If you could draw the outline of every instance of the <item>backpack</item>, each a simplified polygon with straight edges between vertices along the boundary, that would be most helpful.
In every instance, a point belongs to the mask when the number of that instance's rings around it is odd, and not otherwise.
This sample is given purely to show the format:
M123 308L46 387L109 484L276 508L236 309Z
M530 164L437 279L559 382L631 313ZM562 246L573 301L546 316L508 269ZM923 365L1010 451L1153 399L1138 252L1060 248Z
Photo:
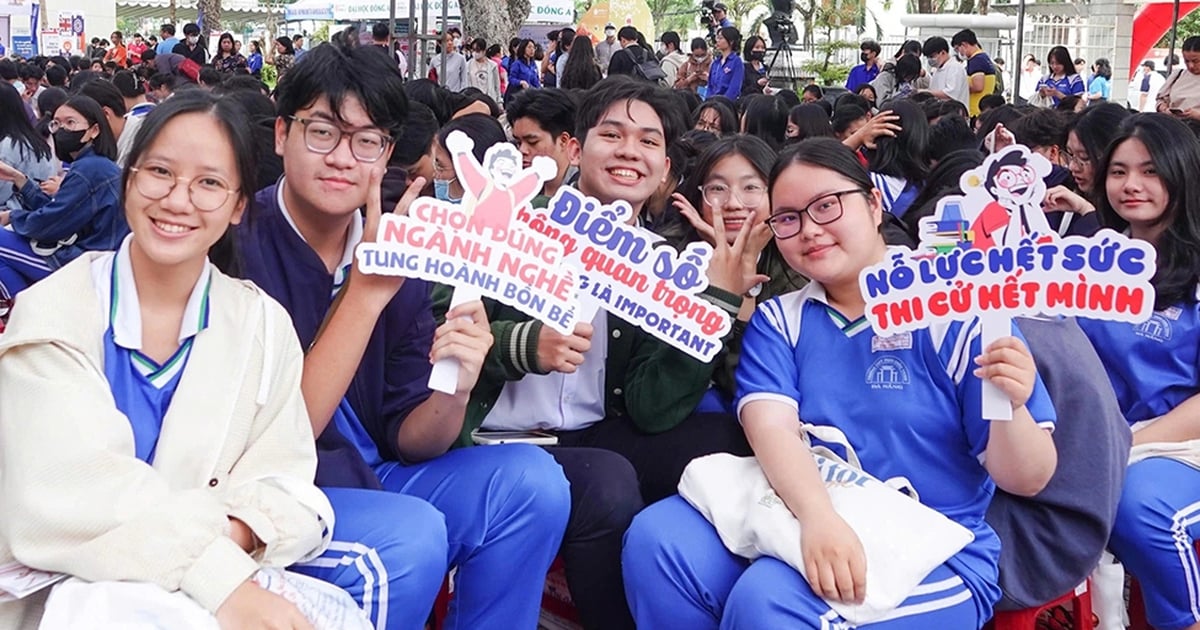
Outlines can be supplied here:
M663 87L667 86L666 81L666 74L662 69L657 59L647 53L644 49L639 46L633 46L628 49L635 63L634 70L634 76L643 80L656 83Z

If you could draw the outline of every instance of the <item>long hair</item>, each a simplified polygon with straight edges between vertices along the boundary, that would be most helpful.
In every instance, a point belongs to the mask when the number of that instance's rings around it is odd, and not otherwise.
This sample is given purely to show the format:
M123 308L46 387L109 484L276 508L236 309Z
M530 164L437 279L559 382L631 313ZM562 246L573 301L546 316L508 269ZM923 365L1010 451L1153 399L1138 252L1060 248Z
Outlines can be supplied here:
M1093 191L1087 194L1096 203L1104 194L1104 189L1099 185L1100 175L1100 162L1107 153L1123 122L1133 115L1126 108L1115 103L1110 102L1088 107L1067 129L1068 135L1073 132L1093 165Z
M799 129L799 134L794 138L788 140L793 143L806 139L816 137L834 137L834 131L829 118L824 109L817 105L811 103L794 106L789 113L789 121Z
M897 100L884 107L900 117L900 125L902 129L895 137L883 137L876 142L876 149L867 151L870 171L904 179L915 185L921 185L928 176L927 154L928 150L929 124L925 113L918 105L906 100Z
M1073 59L1065 46L1055 46L1048 51L1047 59L1048 65L1051 63L1059 63L1063 68L1064 76L1067 77L1077 74L1077 70L1075 69Z
M118 154L116 140L101 106L93 99L80 93L68 99L62 106L72 108L84 117L89 126L96 125L99 129L99 135L92 139L90 145L96 154L107 158L115 162Z
M1106 79L1112 79L1112 72L1111 65L1108 59L1104 58L1098 58L1094 63L1096 76L1100 76Z
M563 75L559 80L559 86L564 89L589 89L603 78L597 60L594 46L589 37L576 37L572 44L563 71Z
M155 141L169 122L179 116L196 113L208 115L217 122L233 150L238 178L236 195L239 203L248 204L242 216L250 218L256 183L256 159L257 151L251 127L247 123L249 116L236 99L219 97L202 90L189 90L175 95L150 111L139 128L122 174L122 202L131 182L132 168L139 166L142 156ZM225 233L209 250L210 259L224 273L235 276L240 275L239 258L231 229L227 229Z
M786 139L786 129L789 112L787 106L776 96L759 95L747 104L745 113L746 129L746 134L757 137L765 141L772 150L778 151L783 145Z
M1200 279L1200 184L1196 180L1196 174L1200 172L1200 143L1185 124L1169 116L1161 114L1141 114L1130 117L1123 124L1097 168L1098 209L1103 225L1121 231L1130 226L1115 210L1106 192L1108 165L1116 148L1135 138L1143 143L1168 196L1167 205L1159 221L1166 228L1156 243L1157 269L1152 279L1156 294L1156 311L1180 303L1196 302L1197 283Z
M18 153L31 154L41 160L49 160L52 155L49 145L43 137L38 134L26 115L26 109L22 100L16 89L5 82L0 82L0 117L0 140L6 139L11 141L15 146Z

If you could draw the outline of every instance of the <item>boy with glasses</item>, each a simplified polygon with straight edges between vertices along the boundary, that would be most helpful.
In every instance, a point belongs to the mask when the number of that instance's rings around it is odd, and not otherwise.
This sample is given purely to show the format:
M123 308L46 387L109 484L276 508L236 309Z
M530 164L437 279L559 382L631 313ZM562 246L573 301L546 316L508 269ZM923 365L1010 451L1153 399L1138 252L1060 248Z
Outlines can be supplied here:
M310 51L279 85L275 143L286 173L277 184L257 194L258 214L238 231L245 273L287 308L307 353L302 388L318 445L317 483L325 489L338 516L329 553L301 570L344 587L371 613L378 628L421 628L448 567L459 567L448 628L533 628L536 624L544 575L558 547L567 516L569 494L560 469L547 454L526 444L447 452L461 430L468 397L492 338L480 303L455 308L448 323L435 328L425 281L360 274L354 267L354 248L361 240L372 239L379 219L380 180L408 111L401 78L389 60L373 51L322 45ZM427 385L432 362L446 357L462 364L455 393L431 392ZM395 211L404 212L418 190L412 186ZM367 206L367 224L359 210Z

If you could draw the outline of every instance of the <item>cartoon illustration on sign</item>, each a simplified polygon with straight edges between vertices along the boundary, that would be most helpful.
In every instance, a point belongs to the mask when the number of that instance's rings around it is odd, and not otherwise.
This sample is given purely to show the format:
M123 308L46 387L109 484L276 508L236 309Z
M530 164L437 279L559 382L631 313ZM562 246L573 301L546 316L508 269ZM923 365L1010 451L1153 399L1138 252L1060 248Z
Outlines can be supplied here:
M472 153L474 142L462 132L454 132L446 140L457 174L466 194L459 204L426 197L415 199L405 215L383 214L375 243L361 243L356 250L357 265L363 273L415 277L455 287L450 308L486 296L513 307L564 334L570 334L578 321L578 272L567 260L562 243L539 233L517 218L556 170L551 158L535 157L531 169L519 170L520 157L513 146L504 142L488 148L481 164ZM435 363L429 386L438 391L452 393L457 382L458 364L452 361Z
M1051 229L1042 208L1050 162L1026 148L1015 144L989 156L982 165L965 173L959 181L964 194L942 197L933 215L920 219L918 250L890 247L886 261L863 270L858 282L867 302L866 313L876 334L884 337L927 327L939 322L980 320L981 348L1011 333L1013 316L1074 316L1139 323L1151 318L1156 293L1150 281L1155 271L1156 253L1152 245L1109 230L1090 237L1061 237ZM1011 420L1011 404L994 386L984 382L984 417L993 420Z

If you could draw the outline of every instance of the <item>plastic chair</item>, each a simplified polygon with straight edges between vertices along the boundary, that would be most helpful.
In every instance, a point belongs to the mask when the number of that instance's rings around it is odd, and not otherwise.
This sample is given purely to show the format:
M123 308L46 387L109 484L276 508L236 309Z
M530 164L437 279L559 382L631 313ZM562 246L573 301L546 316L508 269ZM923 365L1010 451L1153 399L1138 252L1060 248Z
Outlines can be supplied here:
M1038 618L1046 611L1055 607L1070 604L1071 614L1074 630L1091 630L1093 622L1092 604L1089 579L1071 592L1041 606L1012 611L1000 611L996 613L991 623L992 630L1035 630Z

